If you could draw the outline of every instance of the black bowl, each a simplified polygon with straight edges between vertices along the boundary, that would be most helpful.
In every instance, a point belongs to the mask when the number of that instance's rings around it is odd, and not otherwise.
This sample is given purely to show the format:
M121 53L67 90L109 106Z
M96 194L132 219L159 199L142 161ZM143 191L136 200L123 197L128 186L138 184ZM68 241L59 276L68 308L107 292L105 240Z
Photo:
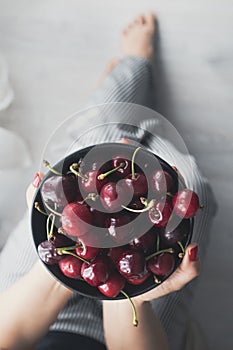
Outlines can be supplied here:
M114 153L112 150L117 148L117 153L131 152L131 155L136 148L135 146L116 143L106 143L95 146L91 146L78 151L68 156L59 162L54 167L55 169L64 174L69 171L69 167L72 163L76 163L86 155L93 147L97 148L99 153L111 158ZM43 180L35 195L33 203L33 207L31 215L31 221L32 233L36 249L41 242L47 240L46 229L46 216L37 211L34 207L35 202L38 202L41 208L45 209L41 195L41 188L45 180L54 175L51 171L48 171ZM62 274L62 273L57 265L46 265L45 263L46 268L63 284L74 291L86 296L96 299L109 300L110 298L105 296L99 291L97 287L93 287L82 280L69 278ZM154 161L159 162L163 170L166 170L172 177L177 186L184 186L176 171L167 163L162 159L144 148L142 148L138 154L139 164L143 165L144 160L149 158L149 165L147 161L143 170L150 168ZM140 285L132 285L127 282L124 290L129 296L133 297L146 292L154 288L158 285L152 276ZM189 218L189 231L187 235L187 239L184 243L184 247L187 247L191 240L193 229L194 220ZM177 254L174 270L172 272L174 272L181 262L180 257L179 259ZM162 282L167 279L171 274L160 278L161 283ZM124 296L120 293L114 300L124 298Z

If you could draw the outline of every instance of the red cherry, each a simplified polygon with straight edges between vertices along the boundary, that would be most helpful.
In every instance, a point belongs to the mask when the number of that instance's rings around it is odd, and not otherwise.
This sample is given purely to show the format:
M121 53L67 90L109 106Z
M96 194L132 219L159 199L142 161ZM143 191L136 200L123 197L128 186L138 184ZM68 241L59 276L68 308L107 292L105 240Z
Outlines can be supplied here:
M181 242L185 239L186 239L189 233L190 229L190 222L191 221L183 219L178 226L172 229L170 229L167 227L161 228L161 238L165 244L169 246L173 246L177 244L178 241Z
M152 207L148 212L148 218L151 223L155 226L161 227L166 226L166 225L168 222L172 212L172 209L168 201L160 200L158 201L154 201L154 203Z
M148 270L149 270L156 275L161 276L165 276L172 272L174 268L175 264L175 259L173 254L169 253L163 253L161 254L153 257L147 262L147 266Z
M98 192L99 193L104 184L107 182L107 179L99 180L98 177L100 174L101 173L97 170L91 170L85 173L84 178L81 179L81 186L83 190L89 193L94 193Z
M85 204L77 203L70 203L63 210L61 219L62 221L62 226L65 232L70 235L75 237L84 235L88 230L87 228L87 224L91 224L93 220L93 215Z
M184 189L179 191L174 195L172 202L175 211L178 216L182 218L190 218L194 216L199 208L200 208L199 198L197 194L193 191L188 189Z
M125 182L124 186L126 190L130 191L133 195L134 197L145 196L147 192L148 188L147 180L145 175L140 173L135 173L135 174L134 178L132 174L130 174L125 178Z
M127 213L120 213L122 214L117 214L108 218L106 221L106 226L108 230L109 235L117 242L119 243L126 244L129 242L130 235L132 234L133 230L133 226L131 222L131 215Z
M51 205L51 203L57 205L58 209L62 209L69 203L75 201L79 194L77 180L75 175L71 173L66 174L68 175L56 176L52 176L44 181L41 190L41 194L43 199L47 204Z
M85 281L92 286L97 286L105 283L109 276L111 272L112 265L108 258L105 256L97 256L90 264L84 263L82 264L81 273L82 276Z
M109 297L113 298L117 296L124 287L126 282L123 276L116 272L113 272L104 284L98 286L99 291L103 294Z
M144 275L146 276L140 277L142 278L134 279L129 278L128 277L127 282L134 285L139 285L143 283L150 277L151 273L149 272L148 272Z
M125 252L121 254L117 262L116 266L121 275L123 275L125 278L136 279L143 277L144 277L147 272L145 264L145 259L143 253L139 251L129 249Z
M171 191L173 186L173 181L172 176L166 171L160 170L156 170L152 173L151 178L151 188L154 193L161 195Z
M121 206L128 202L129 202L129 198L131 199L130 195L133 193L129 191L127 193L124 188L119 184L111 182L109 182L102 187L100 194L100 198L103 205L106 210L112 212L120 211L122 209Z
M140 249L146 254L152 253L155 249L157 236L158 235L158 231L154 226L153 228L139 238L135 238L134 240L130 242L130 246L134 249Z
M85 244L82 240L79 239L79 241L82 245L82 247L80 247L76 248L76 254L81 257L87 259L91 259L95 258L100 251L100 248L94 247L89 246Z
M114 264L116 264L118 260L120 255L125 251L128 249L127 245L123 245L123 246L114 247L110 248L109 249L107 253L107 256L112 260Z
M58 264L61 271L64 275L70 278L76 279L81 277L81 269L83 262L79 259L73 256L70 255L65 257L60 260Z
M131 161L127 159L128 158L122 155L118 155L114 157L113 158L112 163L114 168L119 167L123 162L124 166L121 166L117 171L116 169L116 174L122 178L128 175L131 171Z

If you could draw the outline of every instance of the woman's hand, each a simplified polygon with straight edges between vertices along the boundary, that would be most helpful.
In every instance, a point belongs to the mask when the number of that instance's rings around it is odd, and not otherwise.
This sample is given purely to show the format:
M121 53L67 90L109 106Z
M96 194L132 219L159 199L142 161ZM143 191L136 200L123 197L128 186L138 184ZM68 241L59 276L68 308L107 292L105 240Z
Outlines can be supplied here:
M149 301L153 300L170 293L181 289L188 283L199 275L200 271L200 260L197 255L198 253L198 245L195 243L191 243L186 249L184 258L179 266L171 276L160 285L150 291L143 294L139 296L134 298L134 300L140 302Z

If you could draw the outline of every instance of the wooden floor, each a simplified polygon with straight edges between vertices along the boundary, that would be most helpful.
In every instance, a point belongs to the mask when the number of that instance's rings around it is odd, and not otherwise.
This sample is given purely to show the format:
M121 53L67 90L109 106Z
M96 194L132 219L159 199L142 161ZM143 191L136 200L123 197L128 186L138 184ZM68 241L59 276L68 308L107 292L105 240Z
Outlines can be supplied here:
M9 215L9 230L25 209L23 193L27 183L38 165L44 144L50 134L63 119L83 106L87 97L92 90L107 61L111 58L120 56L119 49L119 32L129 20L149 9L155 10L158 15L160 39L157 54L158 72L156 76L156 84L157 110L172 121L183 137L191 153L194 154L204 174L209 178L219 205L218 213L214 223L206 260L192 309L201 324L209 342L211 350L231 350L233 346L232 280L233 250L232 208L233 180L233 52L232 40L233 30L233 3L229 0L214 1L210 0L187 1L183 0L133 0L100 0L96 1L90 0L42 0L38 1L22 0L0 0L0 51L6 58L9 64L11 81L15 94L15 101L8 110L0 113L0 125L16 132L26 140L33 160L32 167L24 171L24 176L9 175L8 179L0 183L1 198L13 198L16 190L18 195L14 202L17 206L13 219L9 214L12 204L5 199L4 209Z

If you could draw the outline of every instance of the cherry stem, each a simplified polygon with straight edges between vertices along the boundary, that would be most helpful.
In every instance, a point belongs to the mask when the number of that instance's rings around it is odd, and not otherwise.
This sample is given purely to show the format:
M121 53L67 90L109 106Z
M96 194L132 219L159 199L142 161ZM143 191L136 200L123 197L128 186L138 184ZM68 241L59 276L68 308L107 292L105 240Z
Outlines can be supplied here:
M48 214L40 208L39 202L35 202L34 205L35 209L37 209L37 211L46 216L48 216Z
M166 195L170 197L173 197L173 194L171 192L167 192Z
M161 282L156 275L153 275L154 281L155 283L160 284Z
M179 241L177 241L177 243L180 247L182 252L178 254L179 259L180 258L183 258L185 254L185 250L183 244Z
M147 207L148 205L148 200L146 198L142 197L140 197L140 200L143 205Z
M122 208L131 212L137 213L141 213L149 211L153 206L154 204L154 200L151 200L147 206L145 208L141 209L135 209L129 208L123 205L121 205Z
M63 174L59 172L54 168L53 168L47 160L43 160L43 164L45 168L46 166L50 171L56 175L60 176L64 175Z
M44 203L44 204L49 211L51 211L52 214L53 212L53 214L58 216L62 216L62 214L53 209L45 202Z
M136 155L141 148L142 147L138 147L134 152L132 158L131 169L132 175L132 179L135 179L135 165L134 167L135 159Z
M203 209L205 206L204 205L200 205L199 208L199 209Z
M50 213L47 219L46 224L46 228L47 238L49 242L53 236L54 225L55 221L55 215L52 213ZM51 226L49 229L50 220L52 216L52 221Z
M120 164L120 165L112 169L105 173L98 175L97 179L100 180L102 180L109 175L121 168L124 167L125 163L123 162L121 163Z
M166 248L168 249L164 249L156 252L150 255L145 258L146 260L147 261L155 256L160 255L158 254L167 253L165 252L170 253L174 253L174 249L172 248Z
M77 170L79 167L77 163L73 163L70 167L71 168L69 168L72 173L81 178L85 181L89 180L88 179L88 178L84 176L78 171Z
M91 199L92 201L96 201L96 198L99 196L95 193L90 193L86 196L88 197L85 197L81 203L82 204L84 204L86 200Z
M56 251L61 255L63 255L64 254L73 256L88 264L89 266L90 264L91 263L87 260L81 257L76 254L69 251L65 250L61 248L56 248Z
M56 249L60 250L65 251L73 250L77 248L81 248L82 246L82 244L80 244L78 245L66 247L60 247L55 249L58 250Z
M132 300L128 295L127 293L122 290L121 289L121 293L128 299L131 304L133 312L133 324L136 328L138 324L137 315L136 309L134 304Z

